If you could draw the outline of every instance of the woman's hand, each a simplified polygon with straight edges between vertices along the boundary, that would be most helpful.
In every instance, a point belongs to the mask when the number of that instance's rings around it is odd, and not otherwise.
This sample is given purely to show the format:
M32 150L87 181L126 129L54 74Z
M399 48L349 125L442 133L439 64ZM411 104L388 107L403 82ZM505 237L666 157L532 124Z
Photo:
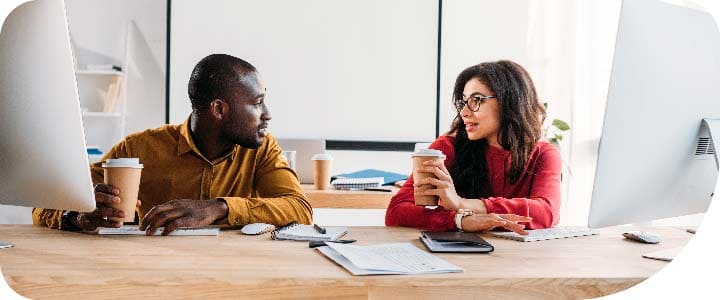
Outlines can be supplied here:
M478 232L487 230L491 230L497 227L501 227L512 231L522 235L527 235L528 233L524 229L524 225L517 223L522 222L530 222L533 218L512 214L475 214L473 215L464 217L462 220L462 230L466 232Z
M464 199L457 195L453 182L449 172L443 162L435 161L425 161L422 166L416 171L430 173L434 174L437 178L427 177L414 182L414 188L428 184L434 186L434 189L424 190L423 195L434 195L439 196L440 200L438 204L448 210L457 210L461 208L468 208L463 205Z

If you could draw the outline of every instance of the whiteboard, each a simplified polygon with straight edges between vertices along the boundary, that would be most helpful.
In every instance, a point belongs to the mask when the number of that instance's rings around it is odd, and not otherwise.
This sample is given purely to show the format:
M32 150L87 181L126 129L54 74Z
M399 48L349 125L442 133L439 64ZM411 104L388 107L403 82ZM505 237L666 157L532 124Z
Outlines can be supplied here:
M433 0L313 0L291 1L212 0L206 1L174 0L171 7L170 66L170 123L184 122L191 110L186 88L193 67L203 57L212 53L227 53L247 60L258 68L267 89L267 101L271 114L270 130L275 136L283 138L319 138L341 140L404 141L427 141L435 139L437 58L438 2Z

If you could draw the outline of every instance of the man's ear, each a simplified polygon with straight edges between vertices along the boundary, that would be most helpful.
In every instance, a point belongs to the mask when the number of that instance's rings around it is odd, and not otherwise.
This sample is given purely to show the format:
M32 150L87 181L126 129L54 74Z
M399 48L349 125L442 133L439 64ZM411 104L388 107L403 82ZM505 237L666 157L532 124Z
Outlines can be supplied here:
M210 103L209 108L209 112L212 117L218 121L224 120L229 112L229 108L228 104L224 101L220 99L215 99Z

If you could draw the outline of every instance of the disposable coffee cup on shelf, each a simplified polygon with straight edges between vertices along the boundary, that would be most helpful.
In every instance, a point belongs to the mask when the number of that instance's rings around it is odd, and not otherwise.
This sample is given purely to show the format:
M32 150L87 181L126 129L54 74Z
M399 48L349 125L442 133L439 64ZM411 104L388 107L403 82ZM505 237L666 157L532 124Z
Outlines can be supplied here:
M321 154L316 154L310 159L313 161L313 165L314 185L317 190L325 190L329 189L331 176L332 165L333 159L331 155L326 153L319 153Z
M441 151L432 149L419 149L412 154L413 168L413 178L414 182L418 182L422 179L430 177L433 178L437 178L433 173L423 172L419 172L418 169L423 168L425 161L433 161L444 162L445 156ZM414 194L415 204L419 206L434 206L438 205L439 197L434 195L422 195L422 192L429 189L433 189L436 187L427 183L414 188Z
M115 204L111 204L111 206L124 212L125 218L111 217L107 218L113 221L128 222L134 221L135 212L138 199L138 195L141 176L141 172L144 164L140 164L138 158L119 158L115 159L107 159L102 165L104 172L104 182L120 189L120 203Z

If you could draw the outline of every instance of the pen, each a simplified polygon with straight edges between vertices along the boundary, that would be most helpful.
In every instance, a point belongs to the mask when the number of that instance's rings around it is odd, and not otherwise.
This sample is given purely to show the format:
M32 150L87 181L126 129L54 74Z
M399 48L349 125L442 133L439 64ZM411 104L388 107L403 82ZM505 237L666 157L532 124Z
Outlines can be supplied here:
M327 246L326 242L324 241L310 241L309 244L309 248L314 248L318 247ZM328 241L329 242L339 243L346 244L355 242L357 240L351 239L346 239L342 240Z
M392 192L392 189L388 188L366 188L363 190L367 191L371 191L388 192Z
M326 229L317 225L318 224L313 224L313 226L317 232L318 232L322 234L326 234Z

